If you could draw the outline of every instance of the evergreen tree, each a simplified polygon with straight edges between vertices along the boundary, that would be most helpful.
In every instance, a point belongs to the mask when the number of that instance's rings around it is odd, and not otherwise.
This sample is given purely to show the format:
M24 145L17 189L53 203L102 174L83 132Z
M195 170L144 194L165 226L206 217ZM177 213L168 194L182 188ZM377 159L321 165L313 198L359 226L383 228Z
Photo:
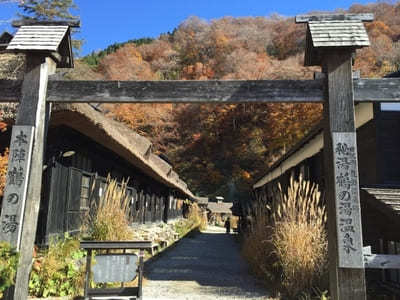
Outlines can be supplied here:
M44 21L56 21L60 20L71 21L75 21L79 19L79 17L73 15L70 11L72 9L76 9L77 7L72 0L22 0L18 6L23 11L17 15L25 19L32 19ZM76 50L80 50L84 40L72 40L73 46ZM73 29L73 33L77 33L77 29Z
M23 13L18 14L22 17L26 19L47 20L65 20L70 21L79 19L78 17L71 15L70 9L77 8L73 1L74 0L26 0L21 2L18 6L22 9Z

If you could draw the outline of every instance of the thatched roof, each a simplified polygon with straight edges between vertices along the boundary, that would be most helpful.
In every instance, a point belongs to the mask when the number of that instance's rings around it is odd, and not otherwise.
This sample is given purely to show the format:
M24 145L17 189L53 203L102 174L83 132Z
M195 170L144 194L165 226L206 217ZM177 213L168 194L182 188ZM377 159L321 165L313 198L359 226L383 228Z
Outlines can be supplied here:
M233 203L223 202L208 202L208 204L207 209L210 210L211 213L219 213L232 214L232 211Z
M207 205L209 202L209 198L207 197L197 197L199 196L195 197L195 201L200 205Z
M188 197L193 199L193 195L187 187L186 183L181 180L176 172L172 170L172 166L158 156L152 153L152 143L121 123L108 118L88 104L61 104L53 106L50 123L50 127L60 125L65 125L74 129L117 154L138 168L144 173L155 180L167 186L178 190ZM21 79L23 74L25 59L24 55L19 55L4 53L0 53L0 79ZM1 120L10 122L15 119L17 103L10 104L0 104Z
M87 136L99 144L112 151L120 156L138 168L144 173L155 180L167 186L178 190L190 198L194 197L186 185L172 169L172 166L158 156L152 153L152 144L149 140L138 134L121 123L108 118L88 104L60 104L53 107L50 124L50 128L55 126L64 125L74 129L82 134Z
M188 188L186 183L180 179L178 174L172 170L172 166L158 156L152 153L152 143L121 123L108 118L88 104L61 104L52 106L53 108L50 122L50 126L65 125L74 129L122 157L150 177L167 186L178 190L190 198L194 197ZM0 79L22 79L25 64L25 55L5 53L0 51ZM1 120L12 123L16 115L17 103L5 104L0 104Z
M16 79L22 79L24 70L25 68L25 55L21 54L2 53L2 51L0 51L0 79L7 79L11 80Z

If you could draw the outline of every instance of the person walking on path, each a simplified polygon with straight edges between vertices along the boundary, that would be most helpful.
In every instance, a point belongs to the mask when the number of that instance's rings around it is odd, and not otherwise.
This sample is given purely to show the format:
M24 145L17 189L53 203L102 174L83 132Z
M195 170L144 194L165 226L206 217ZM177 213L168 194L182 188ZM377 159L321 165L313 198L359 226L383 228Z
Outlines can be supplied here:
M224 226L226 229L226 233L229 234L230 232L230 224L231 226L230 222L230 219L229 216L225 222Z

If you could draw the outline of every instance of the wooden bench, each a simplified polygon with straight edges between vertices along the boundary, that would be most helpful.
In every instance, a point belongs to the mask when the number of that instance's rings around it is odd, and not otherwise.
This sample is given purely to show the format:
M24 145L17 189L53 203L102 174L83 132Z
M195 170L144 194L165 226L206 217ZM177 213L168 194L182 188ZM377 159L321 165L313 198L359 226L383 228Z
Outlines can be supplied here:
M87 251L87 258L85 278L84 297L85 300L94 299L106 299L110 298L133 299L142 299L142 284L143 278L144 250L148 249L152 250L152 241L82 241L79 246ZM98 283L121 282L121 288L100 288L96 289L90 288L90 283L93 268L93 278L94 282ZM107 254L96 254L96 264L92 267L91 265L93 250L106 250ZM137 287L124 287L124 282L128 282L134 280L138 275L138 282ZM125 253L129 249L139 249L139 255L132 253ZM123 253L108 253L112 250L122 250Z
M166 248L168 245L168 240L162 240L159 242L162 248Z
M154 255L158 250L159 252L160 244L156 243L152 243L151 246L151 255L154 256Z

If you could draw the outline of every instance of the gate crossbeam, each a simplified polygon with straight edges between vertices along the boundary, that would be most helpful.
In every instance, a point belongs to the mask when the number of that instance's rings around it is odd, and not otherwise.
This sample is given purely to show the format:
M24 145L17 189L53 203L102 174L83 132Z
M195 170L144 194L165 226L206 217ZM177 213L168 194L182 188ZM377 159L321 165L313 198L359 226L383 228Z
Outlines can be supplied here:
M221 80L199 81L63 81L50 79L48 84L47 101L62 103L85 103L90 102L109 103L224 103L273 102L324 102L324 84L323 79L313 80ZM395 102L400 101L400 78L384 78L382 79L353 79L354 97L354 102ZM0 102L19 102L22 81L12 80L0 80Z
M23 23L7 49L28 54L28 62L23 82L0 80L0 102L20 102L17 125L33 126L35 132L31 168L26 167L23 174L28 180L28 186L23 224L16 223L17 215L12 218L14 228L22 225L20 263L17 273L15 293L7 299L27 299L29 272L31 268L34 237L39 209L43 153L43 147L46 136L46 123L45 102L154 103L229 103L252 102L324 102L325 128L325 148L326 168L325 173L329 221L328 235L331 291L332 298L336 300L366 299L361 227L357 153L353 102L400 102L400 79L352 79L352 55L356 49L369 45L369 39L362 21L373 21L373 14L350 15L340 15L297 16L297 23L307 23L307 30L305 64L321 66L326 78L318 80L200 81L55 81L48 77L56 67L73 67L73 61L69 27L79 25L56 22L45 23ZM340 206L351 204L351 216L344 216ZM45 40L51 37L47 43L36 42L43 39L43 29L47 32ZM15 228L13 232L2 232L9 235L21 234ZM7 185L15 184L8 173ZM11 217L2 216L3 224ZM15 149L18 143L15 139L11 144ZM343 160L346 165L336 163Z

